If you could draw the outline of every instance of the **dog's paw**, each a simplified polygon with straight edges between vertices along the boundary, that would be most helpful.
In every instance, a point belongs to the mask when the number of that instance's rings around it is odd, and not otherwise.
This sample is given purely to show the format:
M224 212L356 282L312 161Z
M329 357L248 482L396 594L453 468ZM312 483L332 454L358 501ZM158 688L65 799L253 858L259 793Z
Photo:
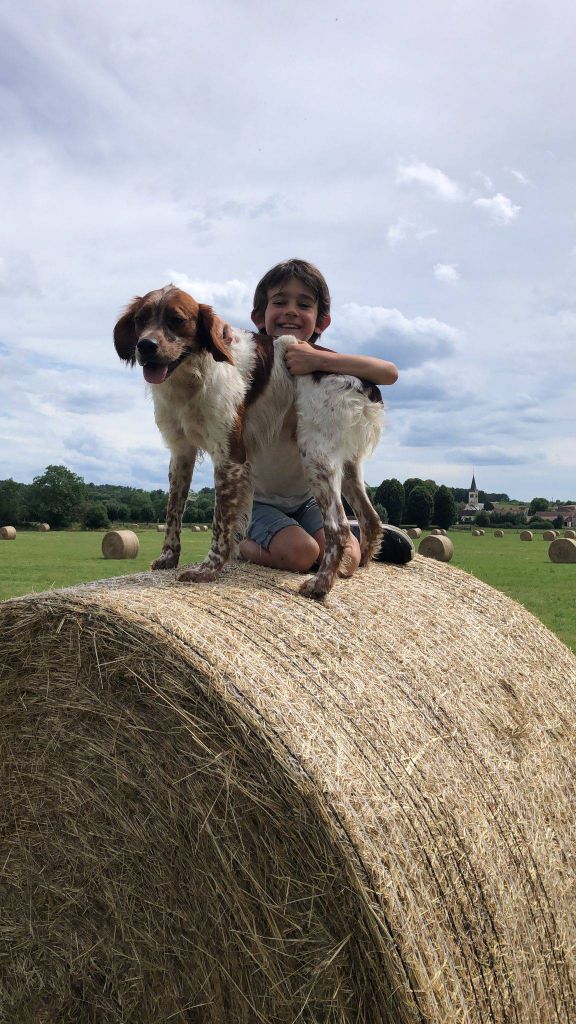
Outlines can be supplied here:
M201 563L185 570L179 573L177 577L177 582L209 582L213 580L219 575L222 567L206 566Z
M331 584L325 579L319 579L319 576L314 576L303 583L299 589L299 594L304 597L319 600L324 598L331 588Z
M177 568L179 560L179 555L172 551L168 551L162 553L157 559L152 562L150 568L153 570L167 570Z

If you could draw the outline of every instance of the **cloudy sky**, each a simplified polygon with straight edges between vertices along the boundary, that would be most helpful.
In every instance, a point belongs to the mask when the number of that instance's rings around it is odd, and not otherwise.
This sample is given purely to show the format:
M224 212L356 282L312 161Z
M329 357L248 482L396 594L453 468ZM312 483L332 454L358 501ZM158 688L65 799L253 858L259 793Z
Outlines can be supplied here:
M333 322L323 341L335 349L378 355L398 363L401 379L384 393L388 411L385 438L366 468L367 482L418 475L467 488L474 469L479 487L527 500L536 495L565 499L576 496L576 139L573 108L576 91L576 16L569 0L406 0L398 5L377 0L179 0L105 0L83 5L73 0L0 0L0 184L0 477L29 482L50 463L65 464L89 481L165 487L167 462L141 376L118 362L111 339L115 319L131 297L172 280L186 287L238 326L248 326L254 285L272 264L291 255L317 262L332 288ZM197 471L194 487L212 483L208 461Z

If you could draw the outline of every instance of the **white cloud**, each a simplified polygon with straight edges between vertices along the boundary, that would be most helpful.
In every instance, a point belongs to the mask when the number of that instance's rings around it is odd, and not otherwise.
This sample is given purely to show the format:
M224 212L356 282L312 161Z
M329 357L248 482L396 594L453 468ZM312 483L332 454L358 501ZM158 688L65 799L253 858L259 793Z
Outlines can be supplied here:
M409 219L401 218L394 224L390 225L387 231L387 239L389 244L392 249L396 248L399 244L414 239L419 242L438 233L437 229L420 226L415 222Z
M398 169L396 179L397 183L415 183L423 185L426 189L437 197L448 202L459 202L464 200L465 194L459 185L438 168L434 168L423 162L415 162L408 164L401 164Z
M487 210L493 223L502 226L508 225L518 217L521 207L513 204L510 199L501 193L498 193L491 198L481 198L474 200L474 205L480 208Z
M433 271L436 279L442 282L451 284L457 282L461 277L456 264L446 264L438 263L434 265Z
M401 367L416 366L433 358L445 358L456 350L462 337L459 330L433 317L407 317L397 309L390 309L378 306L364 306L354 303L347 303L333 312L334 328L330 329L330 339L326 344L331 348L332 341L343 350L370 354L391 360Z
M522 185L526 186L532 183L530 181L522 172L512 168L508 168L508 172L514 177L516 181Z
M184 273L169 269L168 275L171 282L194 297L197 301L211 305L217 310L218 314L229 319L236 327L250 322L250 314L252 307L254 288L242 281L235 279L222 282L192 279Z
M480 170L474 171L474 177L478 179L481 183L483 187L486 191L492 192L494 187L492 179L486 174Z

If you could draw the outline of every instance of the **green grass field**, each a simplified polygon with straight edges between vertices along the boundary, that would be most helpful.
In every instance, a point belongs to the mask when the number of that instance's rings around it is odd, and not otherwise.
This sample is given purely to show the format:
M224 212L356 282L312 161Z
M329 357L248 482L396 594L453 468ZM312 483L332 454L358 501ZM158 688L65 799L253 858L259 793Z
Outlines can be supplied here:
M548 559L548 545L537 532L531 543L521 542L517 531L508 531L502 539L495 538L489 529L483 537L474 537L467 531L451 532L455 550L452 563L519 601L542 621L576 652L576 565L555 565ZM0 541L0 599L145 570L161 550L162 536L154 530L139 531L140 553L136 559L125 561L104 560L101 554L102 533L66 532L38 533L20 531L15 541ZM208 547L210 534L196 534L184 528L182 564L201 560Z

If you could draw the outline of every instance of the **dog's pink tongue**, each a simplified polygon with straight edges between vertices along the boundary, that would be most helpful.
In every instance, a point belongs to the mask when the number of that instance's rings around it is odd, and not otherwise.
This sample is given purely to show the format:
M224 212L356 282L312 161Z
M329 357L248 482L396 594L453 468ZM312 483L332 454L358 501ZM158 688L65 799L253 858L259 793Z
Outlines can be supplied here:
M166 366L151 364L146 364L143 368L143 374L146 381L152 384L159 384L163 382L167 375L168 369Z

